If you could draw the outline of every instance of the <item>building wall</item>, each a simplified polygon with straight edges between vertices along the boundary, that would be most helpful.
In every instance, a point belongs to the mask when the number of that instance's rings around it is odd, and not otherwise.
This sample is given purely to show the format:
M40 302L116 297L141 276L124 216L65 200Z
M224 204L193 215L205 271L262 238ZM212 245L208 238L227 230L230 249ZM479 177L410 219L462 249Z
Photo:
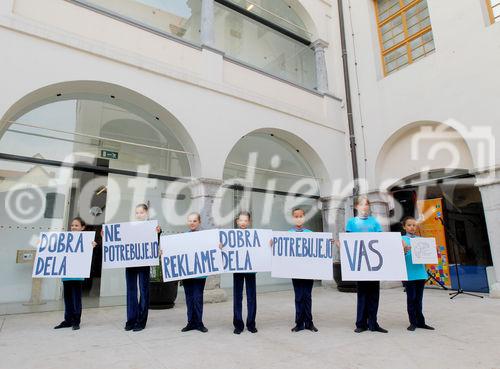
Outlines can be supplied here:
M189 156L191 175L198 178L222 179L226 158L241 137L252 132L265 131L285 140L300 151L319 179L320 196L332 195L332 181L339 180L346 184L351 176L347 153L345 112L340 98L342 89L342 72L338 50L338 33L334 27L336 10L329 1L306 1L302 2L310 17L308 23L314 26L314 35L332 45L326 50L331 94L319 94L272 77L228 60L221 53L169 39L62 0L7 0L0 3L0 44L6 45L6 51L0 59L0 70L8 72L0 75L1 85L5 87L0 97L0 134L4 133L11 121L42 104L56 100L56 95L61 93L61 98L89 94L111 95L140 107L169 124L169 128L179 140L185 150L193 154ZM24 265L15 267L8 280L3 280L2 286L16 285L15 290L6 290L0 295L6 298L0 302L24 301L29 298L31 279ZM16 249L29 247L24 241L20 245L11 237L1 254L1 263L13 263ZM46 282L43 292L43 299L53 299L59 296L56 282ZM111 295L122 292L122 282L115 290L107 285L105 293Z
M360 172L365 173L372 189L376 189L384 179L377 175L376 164L384 146L394 134L406 126L416 122L437 122L447 124L460 132L471 152L473 163L471 170L480 166L480 142L484 142L484 135L476 130L484 126L491 127L491 133L486 132L486 136L497 138L500 134L500 112L497 107L500 76L498 69L500 62L500 28L498 24L490 25L483 1L427 0L435 44L435 52L387 76L383 76L375 13L374 0L355 1L346 0L346 21L351 80L360 82L353 84L354 108ZM407 166L406 157L402 157L399 163L401 167ZM495 150L495 163L500 157L500 150ZM406 171L402 168L394 168L396 173Z
M300 137L317 152L326 169L327 179L348 177L348 165L344 159L345 139L345 127L341 102L337 99L312 93L263 75L225 60L216 53L187 46L152 34L61 0L49 0L42 7L38 1L13 0L14 13L9 13L7 6L1 18L2 30L0 36L4 45L12 45L6 58L2 58L2 70L14 71L4 76L3 84L9 87L9 93L4 95L0 103L3 119L3 130L10 113L17 113L14 104L33 91L57 83L73 81L97 81L110 83L127 88L154 101L175 116L191 137L200 160L199 177L221 178L225 158L239 138L245 134L261 128L275 128L299 133Z

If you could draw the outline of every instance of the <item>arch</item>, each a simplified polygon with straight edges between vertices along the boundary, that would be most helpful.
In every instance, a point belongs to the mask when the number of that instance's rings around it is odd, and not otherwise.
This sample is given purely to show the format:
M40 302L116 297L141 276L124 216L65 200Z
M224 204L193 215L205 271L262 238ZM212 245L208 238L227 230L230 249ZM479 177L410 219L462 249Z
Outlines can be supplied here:
M283 0L287 2L290 6L300 18L304 24L307 30L311 35L311 40L313 41L320 38L326 39L325 36L322 36L319 28L315 20L313 19L317 17L312 15L310 9L308 9L304 3L309 3L303 0Z
M463 134L465 132L462 125L453 122L420 121L408 124L394 132L384 143L377 156L375 167L375 180L378 187L386 189L391 187L402 180L410 178L419 173L430 173L440 171L451 173L459 171L470 171L475 167L474 159L467 141Z
M145 119L162 123L168 122L168 126L164 124L156 124L159 131L169 129L180 143L185 151L189 153L188 160L192 177L200 176L201 168L197 147L186 129L176 117L163 107L148 97L125 87L116 84L99 81L83 80L81 81L67 81L53 84L43 87L31 92L17 100L3 115L0 120L0 136L1 138L12 123L25 114L37 108L54 102L77 99L95 100L97 96L103 98L105 102L127 109L131 109L138 115Z
M309 12L305 7L300 0L253 0L252 2L260 6L261 10L253 6L250 10L265 18L269 18L270 21L279 25L304 38L314 41L318 35L318 31L315 23ZM247 1L240 1L245 5ZM248 9L248 5L244 7ZM273 17L274 13L277 17Z
M224 171L225 172L229 165L232 157L234 157L239 144L244 142L244 140L253 137L258 136L271 138L278 145L282 144L281 152L288 151L294 162L292 163L282 158L277 162L272 160L273 153L268 152L269 156L264 164L257 164L256 167L264 170L275 171L276 174L296 179L309 178L317 183L317 195L327 192L330 186L330 176L327 169L322 160L315 150L305 141L295 134L285 130L276 128L261 128L256 130L250 131L234 143L226 156ZM240 164L242 168L246 169L248 162L238 162L231 165ZM227 173L223 173L222 177L229 180ZM256 151L262 149L255 147ZM248 158L243 159L248 161Z

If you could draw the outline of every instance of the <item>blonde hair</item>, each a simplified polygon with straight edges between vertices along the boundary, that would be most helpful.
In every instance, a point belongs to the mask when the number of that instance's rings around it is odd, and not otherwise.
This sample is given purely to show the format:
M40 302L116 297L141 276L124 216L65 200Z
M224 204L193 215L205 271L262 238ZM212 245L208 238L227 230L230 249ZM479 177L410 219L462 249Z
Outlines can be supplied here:
M359 206L363 201L367 201L366 202L369 207L371 205L370 201L366 195L361 195L357 197L356 196L355 202L355 206Z

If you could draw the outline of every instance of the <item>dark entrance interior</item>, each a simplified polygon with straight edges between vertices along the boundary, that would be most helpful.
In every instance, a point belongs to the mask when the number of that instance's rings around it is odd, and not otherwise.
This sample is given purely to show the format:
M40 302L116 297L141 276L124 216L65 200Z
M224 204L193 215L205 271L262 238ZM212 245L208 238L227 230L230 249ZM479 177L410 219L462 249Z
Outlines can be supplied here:
M443 214L452 288L456 288L457 280L455 266L457 264L461 285L464 290L479 292L488 292L488 285L486 273L486 267L492 265L492 261L481 196L479 189L474 185L475 177L468 175L457 175L433 179L422 182L409 180L391 189L392 193L396 201L402 206L402 216L416 216L416 200L442 198L443 204ZM402 231L401 224L396 223L391 226L391 231Z
M75 180L71 193L68 223L76 216L80 216L86 223L86 231L96 231L96 236L95 241L97 245L94 249L92 259L90 278L85 279L83 286L83 297L100 297L100 290L102 263L102 241L101 232L102 226L105 222L105 218L107 191L107 174L90 171L75 170L73 176ZM109 160L97 158L93 164L100 167L108 167Z

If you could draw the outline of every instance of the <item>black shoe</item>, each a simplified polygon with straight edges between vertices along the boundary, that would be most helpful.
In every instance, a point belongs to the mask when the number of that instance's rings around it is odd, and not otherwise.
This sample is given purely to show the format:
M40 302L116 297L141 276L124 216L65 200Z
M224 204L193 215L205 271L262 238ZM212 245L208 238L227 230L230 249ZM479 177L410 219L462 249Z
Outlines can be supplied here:
M209 332L208 331L208 329L204 326L199 326L201 327L197 328L197 330L203 333Z
M79 324L75 324L72 326L72 330L79 330L80 329L80 325Z
M141 326L137 326L133 328L132 331L134 332L138 332L143 330L145 328Z
M124 330L127 331L131 331L133 328L133 326L127 325L125 325Z
M185 327L181 329L181 332L186 332L194 330L195 328L189 325L185 326Z
M406 328L408 329L406 330L411 331L415 331L416 327L416 326L412 324Z
M421 326L416 326L419 328L429 330L435 330L435 328L426 324L425 324Z
M256 327L248 328L247 326L248 331L252 333L257 333L258 331Z
M65 321L62 322L58 325L53 328L55 329L68 328L72 327L72 324L69 323Z
M364 328L358 327L353 331L356 333L361 333L368 330L366 329L368 328Z
M295 327L290 330L293 332L298 332L304 330L304 329L303 325L302 327L299 327L297 324Z
M388 333L388 330L385 329L379 326L380 327L378 327L374 329L371 329L369 330L373 332Z
M317 326L316 328L315 325L311 323L311 324L306 325L305 328L305 329L309 330L313 332L318 332Z
M233 332L234 334L238 335L242 333L242 330L238 328L235 328Z

